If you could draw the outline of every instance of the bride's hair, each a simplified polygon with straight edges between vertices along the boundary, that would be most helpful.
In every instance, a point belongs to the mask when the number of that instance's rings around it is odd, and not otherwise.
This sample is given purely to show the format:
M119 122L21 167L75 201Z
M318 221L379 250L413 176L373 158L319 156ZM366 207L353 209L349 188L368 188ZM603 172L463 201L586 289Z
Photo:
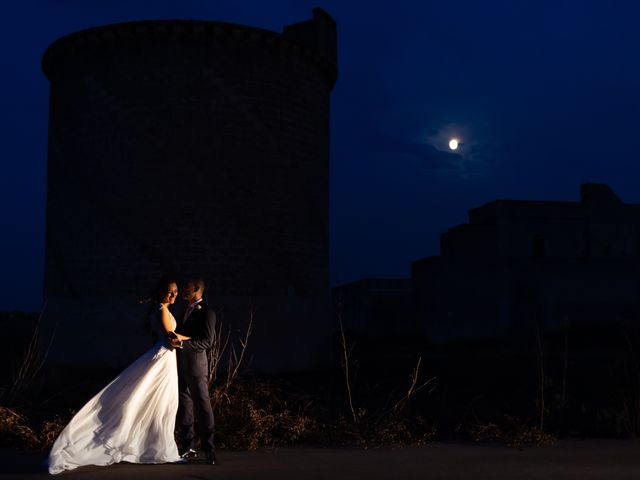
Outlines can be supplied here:
M152 294L140 303L150 303L145 316L144 325L146 331L150 331L151 317L155 310L156 311L160 302L167 294L169 287L173 282L177 284L176 280L169 276L163 275L158 281Z
M167 276L162 276L159 280L153 293L150 299L156 303L160 303L163 298L165 298L169 290L169 286L173 283L177 284L177 281L171 277Z

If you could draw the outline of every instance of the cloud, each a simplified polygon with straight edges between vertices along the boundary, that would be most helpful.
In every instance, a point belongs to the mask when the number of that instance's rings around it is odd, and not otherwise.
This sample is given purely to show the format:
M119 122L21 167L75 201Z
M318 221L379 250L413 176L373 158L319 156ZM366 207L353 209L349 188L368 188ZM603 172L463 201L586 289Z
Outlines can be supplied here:
M412 156L421 162L425 166L432 170L442 170L455 169L462 159L460 155L451 152L443 151L437 149L431 145L417 141L398 137L391 136L379 135L374 146L375 150L382 153L387 153L406 154Z
M484 176L489 162L489 146L476 143L467 143L462 135L448 135L441 130L432 130L425 136L425 140L418 140L383 134L377 135L373 145L375 151L386 154L395 154L399 156L410 156L419 162L421 166L429 171L464 179L471 179ZM453 137L460 138L461 143L459 149L454 152L448 149L448 140Z
M465 178L474 178L486 175L487 170L492 162L492 158L495 148L488 142L485 134L482 141L477 140L477 132L472 131L470 128L456 124L446 124L439 128L428 131L425 135L425 143L440 151L449 151L448 145L451 138L455 138L459 141L459 146L456 152L460 160L458 165L461 176Z

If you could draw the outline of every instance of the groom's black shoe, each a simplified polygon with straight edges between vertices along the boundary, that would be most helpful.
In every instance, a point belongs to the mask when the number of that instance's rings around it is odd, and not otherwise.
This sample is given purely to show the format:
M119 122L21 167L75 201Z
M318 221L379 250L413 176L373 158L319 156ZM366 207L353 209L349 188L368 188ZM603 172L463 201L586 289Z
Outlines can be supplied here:
M216 455L214 451L210 452L208 452L206 458L206 463L208 464L215 465L217 464L217 460Z
M186 460L197 457L198 453L194 449L190 448L189 448L181 454L180 455L181 458Z

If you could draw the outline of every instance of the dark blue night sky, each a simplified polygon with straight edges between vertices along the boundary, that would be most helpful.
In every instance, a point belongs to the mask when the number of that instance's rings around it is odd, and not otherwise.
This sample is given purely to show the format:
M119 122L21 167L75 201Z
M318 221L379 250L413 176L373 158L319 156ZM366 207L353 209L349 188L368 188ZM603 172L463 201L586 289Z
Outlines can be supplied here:
M121 21L176 18L214 20L251 25L279 31L283 25L309 19L314 6L322 7L338 22L339 76L332 98L331 181L331 285L365 277L409 276L411 260L438 253L439 233L466 220L466 210L497 198L522 199L578 200L580 182L607 182L626 203L640 203L638 152L640 148L640 63L638 59L640 3L628 1L551 0L343 1L162 1L119 0L105 1L53 0L3 3L0 128L2 132L2 172L0 176L1 252L0 310L38 310L42 302L47 145L48 83L40 69L40 59L47 46L58 37L81 29ZM453 135L463 142L458 154L449 153L445 142Z

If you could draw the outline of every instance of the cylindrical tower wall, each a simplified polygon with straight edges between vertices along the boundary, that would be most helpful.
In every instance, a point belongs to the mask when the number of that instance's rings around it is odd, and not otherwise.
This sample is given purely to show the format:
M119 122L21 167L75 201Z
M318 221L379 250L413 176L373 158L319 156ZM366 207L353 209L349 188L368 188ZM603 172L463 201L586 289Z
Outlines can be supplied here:
M283 34L238 25L195 21L149 21L106 26L72 34L53 43L43 57L43 69L50 81L50 110L45 298L91 304L102 298L130 298L149 290L162 272L200 272L209 282L209 297L228 298L255 297L313 299L327 298L328 282L329 95L336 78L335 24L327 14L316 8L313 19L286 27Z

